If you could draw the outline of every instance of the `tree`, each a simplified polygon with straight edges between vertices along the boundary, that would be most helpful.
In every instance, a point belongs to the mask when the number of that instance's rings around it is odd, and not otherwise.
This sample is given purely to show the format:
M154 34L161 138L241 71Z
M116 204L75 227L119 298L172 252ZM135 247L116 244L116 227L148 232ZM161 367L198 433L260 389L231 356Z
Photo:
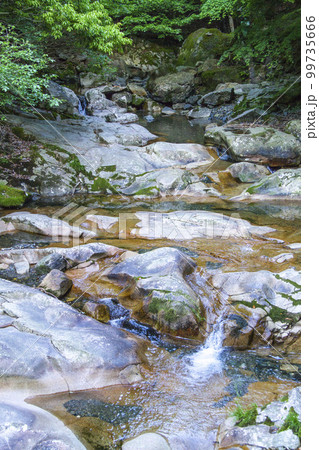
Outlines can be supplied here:
M201 15L213 20L220 19L229 15L233 16L237 25L233 45L229 51L225 53L223 58L231 58L247 65L254 63L264 63L274 74L291 70L299 70L300 56L300 0L279 0L275 2L271 0L203 0Z
M37 36L43 39L50 37L57 39L64 37L70 37L73 43L77 42L83 46L109 54L122 46L130 43L130 39L124 36L120 29L120 23L115 24L109 14L106 8L108 1L104 0L99 1L85 0L16 0L10 1L6 0L5 5L5 9L8 13L8 18L16 28L33 36Z
M122 0L114 2L113 0L103 0L115 21L120 21L122 28L128 36L136 35L162 39L167 38L179 41L185 39L184 31L190 24L199 19L200 5L200 0Z
M15 32L13 28L6 28L0 24L0 109L9 106L17 99L26 107L34 106L41 101L49 101L51 105L55 105L59 102L44 92L44 88L47 87L50 77L40 73L46 68L49 61L48 57L44 54L40 54L36 48L26 40L18 36Z

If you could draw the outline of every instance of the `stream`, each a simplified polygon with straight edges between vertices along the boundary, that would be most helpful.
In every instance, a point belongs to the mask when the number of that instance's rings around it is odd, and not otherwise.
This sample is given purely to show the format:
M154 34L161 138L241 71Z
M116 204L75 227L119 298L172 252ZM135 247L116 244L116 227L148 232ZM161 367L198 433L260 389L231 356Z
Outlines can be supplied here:
M88 449L119 449L124 440L137 436L146 431L158 432L166 437L174 450L204 450L214 448L218 427L236 406L238 400L244 407L254 403L261 405L280 397L299 384L300 380L298 373L283 369L284 360L267 346L252 350L235 350L229 347L222 347L223 337L223 304L217 304L211 309L215 292L200 279L200 270L211 272L221 269L225 272L267 270L275 272L278 268L271 258L284 250L286 244L300 243L300 207L290 203L235 203L212 197L208 200L181 199L167 198L152 200L132 199L128 201L117 196L85 195L72 198L74 203L98 214L116 216L121 212L151 211L166 212L189 210L202 210L220 213L248 220L255 225L265 225L275 228L274 239L269 241L253 240L249 241L215 240L197 238L183 241L164 239L147 240L138 237L122 240L115 237L106 238L100 236L95 240L140 253L161 247L176 247L195 260L198 268L188 280L206 308L207 323L204 340L173 339L164 335L159 339L150 337L137 326L131 331L146 349L141 370L143 381L132 385L120 385L84 391L32 397L27 401L52 413L64 422ZM203 144L204 128L199 124L192 126L184 116L160 117L149 123L141 116L140 123L162 139L171 142L193 142ZM25 248L58 245L50 238L20 232L0 236L0 248ZM97 270L104 266L98 262L89 267L68 273L74 284L65 301L69 303L88 289ZM112 298L118 296L119 288L105 281L99 281L85 294L89 299ZM28 204L25 210L51 216L63 207L65 199L46 202L35 200ZM289 250L294 256L293 266L300 269L300 252ZM229 165L229 161L219 161L213 170L223 170ZM112 320L111 326L128 329L121 320ZM291 260L280 265L280 271L292 266ZM13 212L3 210L3 215Z

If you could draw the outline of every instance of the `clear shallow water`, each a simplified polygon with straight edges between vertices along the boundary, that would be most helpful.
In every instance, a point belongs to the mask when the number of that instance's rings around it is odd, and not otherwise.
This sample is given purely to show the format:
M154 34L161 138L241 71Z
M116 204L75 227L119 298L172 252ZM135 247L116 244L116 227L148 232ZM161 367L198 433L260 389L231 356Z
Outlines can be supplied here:
M121 447L121 442L145 431L158 431L168 438L173 448L180 450L207 450L213 448L217 429L219 425L235 406L238 398L244 406L254 402L262 405L282 396L299 382L297 375L280 370L280 359L271 357L267 348L256 351L233 351L221 348L222 334L222 305L216 305L212 300L212 293L197 273L188 280L204 303L208 318L205 332L206 340L195 344L182 339L167 348L148 341L145 361L142 366L143 382L130 386L114 386L103 389L32 398L31 402L52 412L76 433L88 449L116 449ZM141 252L164 246L175 246L193 257L199 268L213 269L217 267L227 271L257 270L266 269L277 272L278 265L271 263L268 258L287 251L286 244L300 242L300 209L299 205L272 203L238 204L216 199L179 200L168 198L160 200L123 200L115 197L97 196L75 197L70 200L91 210L96 208L96 213L115 216L120 212L192 210L201 209L243 218L257 225L267 225L276 229L272 237L283 239L284 243L265 241L218 241L199 239L184 241L133 239L122 240L115 238L99 237L98 241ZM161 117L146 125L150 131L171 142L190 142L203 143L204 129L201 125L192 126L184 116ZM112 422L105 420L105 414L90 417L86 415L73 416L65 405L70 399L86 405L94 401L101 402L103 409L112 406L131 406L140 412L124 422L120 413L117 420ZM86 270L69 272L75 283L70 295L76 297L86 290L99 267L97 263ZM49 239L24 233L2 240L3 247L9 247L19 245L50 245ZM64 198L50 202L28 204L25 210L52 215L69 201ZM119 289L110 283L96 284L88 294L92 298L116 297ZM300 253L295 251L293 260L279 266L281 271L292 265L300 268ZM223 170L228 163L222 162L213 169ZM4 215L13 210L0 212Z
M181 143L193 143L204 144L204 140L205 126L200 124L189 121L186 116L176 115L173 117L160 116L154 116L154 121L148 122L141 115L139 123L146 128L152 133L158 136L163 140L170 142Z

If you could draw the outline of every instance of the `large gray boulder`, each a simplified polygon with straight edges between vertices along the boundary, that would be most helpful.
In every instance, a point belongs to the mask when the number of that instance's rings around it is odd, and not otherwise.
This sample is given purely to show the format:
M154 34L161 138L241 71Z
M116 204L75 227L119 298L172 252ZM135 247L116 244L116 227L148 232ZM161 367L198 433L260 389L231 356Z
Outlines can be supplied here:
M60 219L51 217L41 214L35 214L24 211L9 214L1 218L1 226L3 231L22 231L60 238L66 237L67 238L91 238L95 236L94 232L85 230L78 227L72 226Z
M226 170L218 173L219 178L221 181L226 180L229 176L238 181L245 183L253 183L259 181L267 176L271 173L269 169L264 166L252 163L244 162L235 163L230 165Z
M262 408L257 408L256 413L255 423L248 426L241 426L240 422L235 415L227 419L219 428L217 438L217 449L243 448L256 449L276 449L297 450L300 446L300 440L296 430L298 420L300 428L301 412L301 389L298 387L293 389L287 394L279 400L274 401ZM292 428L292 422L287 415L294 415L294 423ZM286 419L289 423L286 426Z
M169 213L162 213L141 211L133 214L139 220L134 226L130 233L137 236L150 239L191 240L195 238L210 239L255 239L263 236L275 230L269 227L263 226L256 226L245 220L207 211L193 210L195 211L176 211Z
M116 108L113 110L118 110L116 103L106 98L104 94L100 89L96 88L92 88L85 93L85 97L87 102L87 111L92 114L93 113L97 110L106 110L110 108L111 107Z
M300 143L294 136L269 127L257 127L245 128L233 126L218 126L211 124L206 127L205 140L212 145L226 150L227 152L234 161L245 161L260 164L268 165L276 167L281 166L298 166L300 163Z
M140 435L133 439L127 441L123 443L122 450L167 450L171 448L165 438L159 434L151 432L147 432Z
M181 71L176 73L165 75L149 82L148 87L152 97L157 101L163 103L167 103L171 104L175 103L184 102L194 89L195 77L196 72L192 70L187 71Z
M51 80L48 86L48 91L51 96L60 100L59 105L54 107L53 109L60 113L71 115L76 115L80 112L78 112L79 103L79 99L75 93L70 89L66 87L62 86L55 82Z
M229 305L223 322L224 332L224 344L240 348L246 348L253 346L276 345L287 349L292 346L296 348L300 347L301 290L300 281L300 272L293 269L287 269L279 273L274 273L265 270L254 272L246 272L216 273L212 278L212 283L221 301Z
M23 260L27 261L31 266L39 263L39 268L43 267L43 259L46 258L45 265L47 267L48 258L52 255L60 255L67 263L67 268L73 267L84 262L98 260L102 258L107 258L122 254L124 250L104 243L95 242L88 244L80 245L68 248L56 247L51 247L34 249L32 248L19 249L1 250L0 253L0 263L8 265L13 264L17 261Z
M80 390L100 387L140 379L137 366L140 362L137 353L138 349L137 342L126 333L85 316L70 306L38 290L0 279L0 296L1 316L11 321L11 325L0 329L0 344L2 356L0 363L0 372L6 375L6 383L1 386L0 390L21 389L28 395L62 392L66 390Z
M181 336L197 336L199 332L199 325L204 319L201 309L201 302L184 277L194 271L196 265L192 260L177 249L165 247L134 256L117 265L107 273L108 279L124 286L126 295L134 299L144 301L138 315L147 315L157 328ZM125 295L122 290L121 296Z
M137 124L131 124L125 125L117 123L106 123L103 127L102 131L98 132L98 135L101 141L102 142L108 145L116 144L120 144L126 146L141 146L146 145L149 141L154 140L158 137L156 136L143 127Z
M279 200L293 200L300 201L301 197L301 169L281 169L259 181L248 188L239 196L231 199L235 201L241 201L239 200L247 201Z
M53 269L46 275L39 286L43 290L48 293L52 294L59 298L63 297L71 288L73 284L72 280L64 273L57 269Z
M214 188L208 187L201 182L198 176L180 168L166 168L164 169L154 170L145 174L140 176L136 176L133 183L121 190L122 193L126 195L142 196L155 197L172 195L187 196L204 196L209 195L219 197L220 193L216 190Z
M0 405L0 414L1 418L0 433L0 448L4 450L11 449L40 450L40 449L55 450L85 450L84 446L62 422L54 416L47 412L37 407L19 400L13 400L11 393L11 398L3 399Z
M222 33L221 31L215 28L205 29L207 28L202 28L195 31L188 36L182 45L178 59L178 64L182 66L191 66L195 67L196 63L200 61L204 61L209 58L215 58L219 59L222 54L229 48L232 38L231 34Z

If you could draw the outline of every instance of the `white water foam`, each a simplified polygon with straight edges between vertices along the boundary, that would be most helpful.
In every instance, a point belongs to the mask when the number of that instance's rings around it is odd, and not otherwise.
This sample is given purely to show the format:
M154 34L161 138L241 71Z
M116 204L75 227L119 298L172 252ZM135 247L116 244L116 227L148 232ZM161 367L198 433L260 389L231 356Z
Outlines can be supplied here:
M206 342L199 351L195 353L187 359L188 369L188 375L193 379L197 381L203 381L208 379L211 375L222 372L222 362L220 357L223 348L222 346L223 338L222 315L215 325L214 329L208 338Z

